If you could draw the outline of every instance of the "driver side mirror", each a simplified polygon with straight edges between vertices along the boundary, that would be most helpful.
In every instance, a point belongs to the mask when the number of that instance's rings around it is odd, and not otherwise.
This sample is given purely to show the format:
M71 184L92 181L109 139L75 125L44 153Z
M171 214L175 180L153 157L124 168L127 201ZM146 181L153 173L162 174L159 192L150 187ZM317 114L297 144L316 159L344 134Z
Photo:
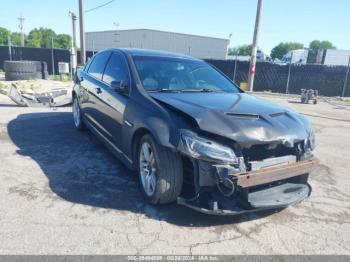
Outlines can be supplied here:
M112 81L110 85L112 90L113 90L119 93L124 95L127 94L127 90L128 84L126 80L122 80L120 81Z

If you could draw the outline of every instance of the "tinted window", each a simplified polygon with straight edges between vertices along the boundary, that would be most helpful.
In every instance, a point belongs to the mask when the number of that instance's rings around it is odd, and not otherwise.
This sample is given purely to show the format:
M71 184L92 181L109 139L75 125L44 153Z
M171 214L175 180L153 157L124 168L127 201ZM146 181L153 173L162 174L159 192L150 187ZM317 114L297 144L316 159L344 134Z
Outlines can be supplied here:
M144 87L147 91L157 91L172 90L180 92L240 92L238 88L230 81L215 69L203 61L187 59L163 57L138 56L134 56L134 61L141 80Z
M129 78L128 72L128 68L126 62L124 58L121 54L117 53L113 53L108 62L103 76L103 81L109 84L113 81L117 81L126 80Z
M91 63L91 64L88 69L88 73L93 76L100 80L102 79L102 75L105 68L106 63L110 55L110 52L102 52L98 54L97 54Z

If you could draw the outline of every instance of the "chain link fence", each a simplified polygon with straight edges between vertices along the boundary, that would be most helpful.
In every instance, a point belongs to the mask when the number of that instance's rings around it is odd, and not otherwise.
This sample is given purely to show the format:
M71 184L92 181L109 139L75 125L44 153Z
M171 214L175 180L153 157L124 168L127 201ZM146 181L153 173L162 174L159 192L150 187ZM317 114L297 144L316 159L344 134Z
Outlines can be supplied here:
M26 47L12 46L10 54L8 46L0 46L0 69L4 71L4 61L9 60L25 60L38 61L42 61L47 63L48 71L50 75L54 72L58 73L58 62L65 62L70 63L70 51L65 49L36 48Z
M318 90L320 95L329 96L341 96L343 89L347 71L347 66L333 66L314 64L277 64L266 62L257 62L254 86L254 91L268 91L280 93L285 93L300 94L301 89L313 89ZM244 61L224 60L205 60L209 63L215 66L238 84L238 85L243 82L248 82L249 62ZM345 90L344 96L350 96L350 81L348 81ZM288 76L290 70L290 76L289 85L287 89Z

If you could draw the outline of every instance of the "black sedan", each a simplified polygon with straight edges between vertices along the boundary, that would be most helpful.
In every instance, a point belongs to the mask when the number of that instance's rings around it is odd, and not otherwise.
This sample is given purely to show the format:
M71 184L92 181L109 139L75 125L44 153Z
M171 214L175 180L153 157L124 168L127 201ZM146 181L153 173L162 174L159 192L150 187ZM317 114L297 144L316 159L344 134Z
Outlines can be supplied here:
M109 49L98 53L77 73L73 93L73 115L76 128L80 130L87 126L128 168L138 171L142 190L147 200L153 204L163 204L176 201L181 204L205 213L214 214L235 214L273 208L282 208L301 201L310 195L311 189L307 181L310 171L319 161L313 157L312 151L315 147L315 138L310 124L304 117L293 111L247 94L241 90L228 78L214 67L201 60L183 55L159 51L128 49Z

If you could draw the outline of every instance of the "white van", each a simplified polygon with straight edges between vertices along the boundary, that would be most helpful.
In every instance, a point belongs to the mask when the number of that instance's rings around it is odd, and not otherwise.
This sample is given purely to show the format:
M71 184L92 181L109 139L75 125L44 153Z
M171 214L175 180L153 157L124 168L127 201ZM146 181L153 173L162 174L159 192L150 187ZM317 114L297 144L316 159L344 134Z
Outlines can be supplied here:
M290 51L282 57L281 62L284 63L293 63L306 64L307 62L309 50L305 49L299 49L291 51Z

